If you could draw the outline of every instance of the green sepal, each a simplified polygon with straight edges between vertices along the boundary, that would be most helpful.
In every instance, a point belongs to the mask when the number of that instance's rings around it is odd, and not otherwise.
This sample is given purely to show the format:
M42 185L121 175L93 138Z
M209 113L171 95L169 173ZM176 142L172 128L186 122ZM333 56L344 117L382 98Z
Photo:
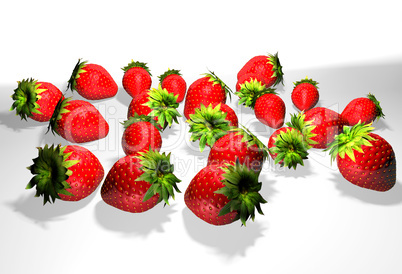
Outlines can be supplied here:
M269 152L269 150L267 146L259 140L259 138L255 135L247 128L245 126L241 125L241 127L236 128L232 128L230 131L238 133L235 135L242 135L242 142L246 143L248 148L254 145L256 145L261 152L262 150L263 155L263 159L264 161L268 158Z
M380 103L373 94L369 93L367 96L368 100L369 99L375 104L377 113L376 119L379 120L380 118L384 118L385 116L385 114L384 114L381 106Z
M312 124L314 120L310 120L306 121L304 111L299 112L301 113L295 114L291 114L291 118L290 122L287 122L286 125L297 130L302 134L304 142L306 149L310 149L312 144L316 144L319 143L311 139L314 137L318 134L312 133L316 126Z
M73 194L67 191L72 187L68 184L67 179L72 175L72 171L69 168L73 166L79 162L79 160L66 160L72 153L65 153L66 146L62 147L60 145L56 146L52 145L50 147L46 144L44 148L38 147L38 157L33 160L34 164L26 168L28 168L34 176L27 185L26 189L36 188L36 192L35 197L43 196L44 200L43 204L49 202L54 203L56 199L60 199L59 194L73 196Z
M61 119L63 114L71 112L67 109L65 108L69 105L69 101L73 100L72 99L72 97L65 98L61 97L56 106L51 118L49 122L48 128L46 133L49 132L50 129L52 133L55 134L55 133L59 135L58 130L57 132L58 128L57 121Z
M145 201L157 194L159 194L159 198L158 203L163 200L165 204L169 205L169 199L171 196L175 200L175 191L181 193L176 184L182 181L173 174L174 170L174 165L170 163L171 154L165 155L167 154L155 151L150 148L149 151L144 152L140 152L138 158L140 159L141 169L144 173L135 180L138 181L145 181L152 185L150 187L144 196L143 201Z
M309 79L306 75L306 78L304 79L302 79L299 81L294 82L294 87L295 87L300 84L304 83L308 83L312 85L317 89L318 89L318 85L319 83L311 79Z
M359 121L360 122L352 127L346 126L343 127L343 133L336 135L334 141L330 143L328 147L325 151L329 151L330 156L331 154L331 161L334 161L338 155L343 159L347 154L354 162L355 160L354 151L363 152L362 147L363 145L368 146L372 146L372 143L369 141L373 141L377 140L368 134L373 130L372 123L368 124L363 124Z
M36 102L41 98L40 93L44 92L47 89L40 89L40 84L37 84L37 80L31 79L24 79L21 81L17 81L18 85L11 97L14 101L10 109L10 111L16 110L16 115L20 115L21 119L28 120L26 119L34 114L32 113L43 114L39 111L40 105Z
M76 91L76 81L80 76L80 74L86 72L84 68L88 61L81 61L81 58L80 58L74 68L71 76L68 82L67 89L71 89L71 91Z
M219 85L224 89L225 93L225 94L229 96L229 99L231 99L231 95L233 92L230 88L230 87L225 84L215 73L209 70L209 73L207 73L201 74L209 78L209 81L213 82L214 85L218 84Z
M148 66L147 67L147 63L136 61L131 60L131 62L126 66L121 69L125 72L126 72L130 69L135 67L139 67L144 69L148 72L151 77L152 75Z
M272 69L273 73L272 77L278 77L273 85L274 86L278 85L280 82L283 86L283 75L284 75L282 67L279 60L278 53L274 54L276 55L268 54L269 58L268 64L269 62L273 67Z
M240 84L240 90L235 93L240 99L238 104L241 105L241 104L245 106L245 107L249 107L254 108L256 101L261 95L269 93L277 94L274 89L270 88L266 88L265 84L264 84L256 79L252 79L249 81L247 81L242 84Z
M124 128L128 128L131 125L138 122L148 122L152 124L158 131L161 131L161 128L160 128L158 123L156 122L154 118L148 115L140 115L136 113L135 112L134 116L129 117L128 119L121 123L124 127Z
M159 83L162 83L165 78L170 75L177 75L181 76L180 70L172 69L169 68L169 69L159 76L158 75Z
M229 201L219 212L219 216L222 216L236 210L243 225L246 226L246 221L250 219L254 222L255 216L255 210L256 208L259 214L264 215L260 205L268 202L263 198L259 192L261 190L262 184L259 180L260 171L255 171L248 168L245 164L241 165L237 159L235 165L225 165L222 169L224 170L222 183L225 185L214 193L225 195Z

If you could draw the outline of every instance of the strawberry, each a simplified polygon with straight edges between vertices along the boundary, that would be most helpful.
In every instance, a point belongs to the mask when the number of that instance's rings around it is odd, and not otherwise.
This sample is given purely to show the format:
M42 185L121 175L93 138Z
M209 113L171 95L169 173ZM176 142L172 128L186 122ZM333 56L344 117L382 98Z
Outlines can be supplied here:
M227 104L214 102L207 107L201 104L200 108L196 108L194 114L190 114L190 119L187 120L187 123L191 126L189 132L192 133L190 140L193 141L199 140L200 141L199 145L201 153L205 148L205 146L212 146L216 140L223 136L230 128L238 126L238 118L233 109L228 106Z
M267 90L257 95L257 99L255 101L254 108L254 112L257 119L263 124L275 129L279 128L283 126L286 112L286 107L284 101L278 96L276 92L267 89Z
M87 61L83 61L83 62L79 59L68 82L68 86L72 91L76 91L83 97L90 100L97 100L114 97L117 94L118 88L117 84L107 70L103 67L99 65L95 64L88 64Z
M38 147L38 157L33 160L34 164L28 167L28 168L34 176L27 185L26 189L36 188L36 193L35 197L43 196L45 205L48 202L55 202L56 198L66 201L78 201L88 196L93 193L104 177L104 169L96 156L86 148L77 145L57 146L51 146L45 145L44 148Z
M186 119L190 119L190 114L195 114L195 109L200 107L201 103L202 105L207 106L212 103L226 103L227 94L230 95L231 91L229 87L220 79L212 72L206 73L204 77L198 79L192 83L188 89L187 94L185 100L184 111L184 115Z
M356 125L360 121L367 124L374 122L377 119L384 118L384 114L381 107L379 102L374 95L369 93L366 98L362 97L363 98L357 98L348 103L344 110L342 111L341 115L345 121L346 125L351 126Z
M97 109L89 102L81 100L72 100L72 98L64 98L66 99L61 99L56 107L52 117L50 120L49 128L54 133L59 135L68 141L75 143L83 143L98 140L106 137L109 131L109 125Z
M177 96L177 103L181 103L184 100L187 88L187 87L186 83L181 74L179 70L169 69L168 70L158 77L159 78L159 82L163 89L165 89Z
M223 136L216 140L209 153L208 160L208 165L217 164L222 164L226 163L231 164L235 163L238 158L240 164L245 164L249 168L258 171L262 169L262 165L268 154L268 150L264 144L253 134L247 128L235 128L230 130Z
M255 92L256 91L261 90L261 88L266 87L266 85L270 82L265 79L265 78L258 74L251 72L252 73L247 73L242 75L238 80L236 84L236 92L239 93L241 89L245 87L246 82L251 83L249 82L253 81L259 84L259 86L255 88ZM251 92L254 91L254 90L250 90L247 92ZM246 88L249 87L248 85Z
M371 132L374 128L369 124L359 123L352 127L345 126L343 133L336 136L334 141L330 144L329 148L332 161L336 159L339 170L343 177L348 181L360 187L382 192L390 190L396 184L396 162L394 150L388 142L380 136Z
M237 79L239 79L244 75L248 73L253 73L258 74L267 80L265 84L267 88L269 87L278 85L279 83L283 83L283 74L282 67L279 60L278 53L274 55L270 54L266 55L262 55L256 56L247 61L245 65L241 68L237 75Z
M140 152L146 151L150 149L154 150L159 151L162 145L162 140L159 128L154 119L149 116L140 115L142 116L137 115L131 117L123 123L125 129L122 138L122 146L124 151L126 155L133 154Z
M206 222L213 225L226 225L240 219L243 226L245 226L247 220L251 218L254 222L255 216L255 208L261 214L263 214L260 204L267 203L259 192L262 186L261 182L258 181L259 173L253 170L248 169L246 165L240 165L238 161L233 165L224 166L214 165L209 165L200 170L191 181L187 188L184 196L185 204L197 217Z
M124 72L122 81L123 87L128 94L133 98L137 95L151 88L152 81L151 76L152 76L148 67L145 63L132 60L128 65L122 68Z
M319 99L319 94L317 84L319 83L315 81L306 77L306 78L301 80L294 83L294 87L291 95L291 99L293 103L299 110L304 111L308 110L314 107L317 103Z
M118 160L109 171L101 188L101 198L109 205L124 211L135 213L143 212L152 208L162 201L169 205L169 199L171 196L174 200L174 190L180 193L177 185L180 181L173 173L174 167L170 162L170 154L166 155L165 153L161 154L157 151L149 150L150 151L138 153L140 155L128 155Z
M64 97L60 90L52 84L47 82L39 82L31 78L18 81L18 86L11 97L14 101L10 110L11 111L15 109L17 114L23 119L27 120L28 117L36 121L43 122L49 121L59 100Z

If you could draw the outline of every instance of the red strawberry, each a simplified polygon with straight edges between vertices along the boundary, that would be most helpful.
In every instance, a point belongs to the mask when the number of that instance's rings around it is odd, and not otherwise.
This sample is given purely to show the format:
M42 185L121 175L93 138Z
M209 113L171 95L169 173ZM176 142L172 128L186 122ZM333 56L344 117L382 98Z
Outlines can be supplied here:
M319 94L317 85L319 83L317 82L307 78L301 80L294 83L294 87L292 92L291 97L293 103L299 110L304 111L308 110L314 107L317 103L319 99Z
M11 97L14 101L10 110L11 111L15 109L17 114L23 119L27 120L26 118L28 117L36 121L43 122L49 121L59 100L64 97L60 90L52 84L47 82L39 82L31 78L18 81L18 87L14 91L14 93Z
M174 168L170 161L170 154L166 155L155 151L150 150L139 155L128 155L120 159L116 162L108 173L104 182L101 188L101 197L106 203L121 210L133 213L137 213L146 211L152 208L163 200L167 205L171 196L174 200L174 190L180 192L176 184L181 181L173 174Z
M275 129L279 128L283 126L286 112L286 107L284 101L272 90L267 90L264 92L260 93L255 101L254 108L254 112L257 119L263 124Z
M368 124L373 122L377 119L382 118L385 116L380 105L380 103L373 94L368 94L366 98L357 98L348 103L348 104L343 111L341 115L345 121L346 125L352 126L357 124L360 120L363 123Z
M81 100L71 100L71 98L67 98L60 100L50 121L49 128L54 133L59 135L68 141L75 143L83 143L101 139L107 136L109 129L109 125L97 109L89 102Z
M158 126L154 120L149 116L142 116L136 115L131 117L123 123L125 129L122 138L122 144L123 150L126 155L133 154L140 152L148 151L150 149L154 150L159 151L162 145L162 140L161 135L159 132Z
M278 52L274 55L269 54L267 55L262 55L256 56L250 59L240 70L237 75L237 79L239 79L245 74L249 73L253 73L258 74L267 80L266 85L267 89L269 87L278 85L279 83L283 83L283 74L281 65L278 56Z
M93 193L104 177L104 169L96 156L86 148L80 146L72 145L61 147L61 145L48 147L46 144L44 148L38 147L39 153L37 158L33 159L34 164L28 168L34 176L27 185L26 189L36 188L36 197L43 196L45 205L48 202L55 202L55 198L67 201L78 201L88 196Z
M76 91L83 97L90 100L97 100L114 97L117 93L118 87L116 83L111 76L107 70L101 66L96 64L87 64L87 61L81 62L81 59L79 59L68 82L68 86L72 91Z
M343 133L335 137L335 141L329 147L332 160L336 159L339 170L343 177L350 182L360 187L378 191L387 191L395 185L396 181L396 162L394 150L388 142L380 136L371 132L374 128L369 124L359 123L350 128L345 126Z
M258 74L251 72L252 73L247 73L242 75L238 80L236 84L236 91L237 93L241 92L240 90L245 87L246 82L250 83L251 82L253 81L259 84L259 87L255 88L253 89L255 90L249 90L248 93L259 90L263 89L263 87L265 88L269 82L268 80L267 80L262 76ZM246 88L249 88L251 86L246 86Z
M152 76L149 69L145 63L136 61L133 61L123 68L124 73L122 81L123 87L130 96L134 98L137 95L151 88L152 81L151 76Z
M188 132L192 133L190 140L193 141L199 140L200 141L199 145L201 153L204 150L205 146L212 146L215 141L227 133L230 128L238 126L238 120L237 116L232 108L227 105L223 103L219 103L215 102L206 107L202 103L200 108L195 109L195 113L190 115L190 119L186 121L190 124L190 131Z
M181 75L179 70L169 69L166 72L158 77L161 85L163 89L165 89L177 96L177 103L179 103L183 101L185 97L187 86L185 81Z
M185 101L184 110L184 116L188 119L190 119L190 114L195 114L195 109L200 107L201 103L202 105L207 106L212 103L226 103L226 98L227 94L231 91L227 85L222 82L213 72L205 74L206 76L199 79L192 83L188 89Z

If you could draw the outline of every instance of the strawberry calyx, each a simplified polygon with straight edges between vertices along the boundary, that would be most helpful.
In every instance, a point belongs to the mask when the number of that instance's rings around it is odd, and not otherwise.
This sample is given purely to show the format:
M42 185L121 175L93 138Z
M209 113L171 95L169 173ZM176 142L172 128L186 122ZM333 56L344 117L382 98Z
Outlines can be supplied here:
M274 84L272 85L274 86L278 85L280 82L283 86L283 77L284 73L283 72L282 67L279 60L278 53L274 54L276 55L268 54L268 63L270 63L272 65L273 77L276 77L276 80Z
M80 76L80 74L86 72L84 69L84 68L88 61L81 61L81 58L80 58L74 68L71 76L69 80L68 81L67 90L70 89L72 90L70 91L76 91L76 81Z
M370 93L367 96L368 100L369 99L375 104L376 108L377 115L376 118L377 120L381 118L384 118L385 117L385 113L384 115L381 105L380 107L380 101L378 101L374 95Z
M342 157L340 158L344 159L346 154L349 158L355 162L354 150L363 153L362 146L372 146L372 143L369 141L373 141L377 140L368 134L373 130L372 123L368 124L361 123L361 120L357 124L352 127L344 126L343 133L337 135L332 143L330 143L327 149L324 150L328 151L331 156L331 161L335 160L337 156Z
M136 113L135 112L134 116L128 117L130 118L121 123L122 124L124 128L128 128L131 125L138 122L148 122L154 126L158 131L161 131L161 129L158 123L153 118L153 117L146 115L140 115Z
M36 102L41 98L40 93L44 92L47 89L40 89L40 84L37 84L37 80L31 79L24 79L21 81L17 81L18 85L11 97L14 101L10 109L10 111L16 110L16 115L20 115L21 119L27 120L27 117L34 115L32 113L43 114L39 111L40 105Z
M67 160L72 153L65 153L66 146L62 147L60 145L48 147L47 143L44 147L38 147L38 157L32 160L35 163L27 168L34 176L27 185L26 189L36 188L36 192L35 197L43 196L45 205L47 202L54 203L56 199L60 199L59 193L60 194L71 196L74 195L67 190L71 187L66 180L72 175L72 171L69 168L73 166L79 162L79 160Z
M174 170L174 165L170 163L171 154L161 153L155 150L155 151L150 148L149 151L144 152L140 152L138 158L140 159L141 169L144 173L135 180L138 181L146 181L151 185L143 198L144 202L159 193L159 198L158 203L163 200L165 204L169 205L169 199L171 196L175 200L175 191L181 193L176 184L182 181L173 174Z
M303 83L307 83L312 85L317 89L318 89L318 85L319 83L311 79L309 79L306 75L306 78L304 79L299 80L301 81L297 81L292 84L294 84L294 88L295 87Z
M249 81L245 81L244 83L240 84L240 89L235 93L240 99L238 104L241 105L241 104L245 106L245 107L249 107L254 108L255 103L257 99L257 95L258 95L264 92L270 91L274 94L274 89L266 88L265 84L264 84L260 81L254 78Z
M70 112L66 107L69 105L69 101L73 100L72 99L72 97L65 98L61 97L56 106L51 118L50 119L47 132L45 133L47 133L50 129L54 135L54 133L59 134L57 130L58 128L58 126L57 121L61 119L63 114Z
M260 205L268 202L263 198L259 192L261 189L262 183L258 181L260 172L248 168L244 163L242 166L237 158L235 165L226 165L221 168L224 170L223 177L225 178L221 181L225 186L214 193L225 195L229 201L219 212L219 217L234 211L238 211L238 217L241 221L242 225L246 226L246 221L250 219L254 221L256 208L259 214L264 215Z
M181 76L180 70L172 69L169 68L169 69L159 76L158 77L160 83L162 83L165 78L170 75L177 75Z
M219 138L226 134L231 127L229 126L230 122L226 119L227 113L220 110L221 104L219 104L214 108L211 103L208 107L201 103L200 108L196 108L194 114L190 114L190 118L186 121L190 126L189 132L192 133L190 140L194 142L194 141L199 140L199 147L201 152L204 150L206 145L211 147Z
M291 118L290 122L287 122L286 125L297 130L302 134L303 138L303 142L306 149L307 150L311 148L313 144L319 143L311 139L318 134L312 133L316 126L312 124L314 120L310 120L306 121L304 111L299 112L301 113L295 114L291 114Z
M121 69L125 72L126 72L130 69L135 67L139 67L144 69L148 72L151 77L152 75L148 66L146 65L148 64L143 62L137 61L130 60L132 61L126 66Z
M219 85L220 85L223 90L224 90L226 95L229 95L230 100L231 99L231 95L233 92L230 88L230 87L225 84L214 72L210 71L207 73L201 74L209 78L209 81L213 82L214 85L218 84Z

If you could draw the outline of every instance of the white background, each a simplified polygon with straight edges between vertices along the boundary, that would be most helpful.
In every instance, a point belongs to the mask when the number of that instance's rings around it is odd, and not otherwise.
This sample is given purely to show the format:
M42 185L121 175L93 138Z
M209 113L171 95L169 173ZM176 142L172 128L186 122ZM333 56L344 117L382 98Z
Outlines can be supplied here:
M238 222L218 228L198 220L185 206L182 193L164 209L162 204L144 214L132 214L120 211L104 204L98 190L87 199L74 203L60 201L42 206L42 200L34 197L34 190L24 190L31 176L26 168L37 155L36 147L54 143L69 144L61 138L46 133L47 125L32 121L22 121L8 110L13 102L10 98L17 81L29 77L53 83L64 91L78 57L102 65L109 71L120 87L116 98L93 102L110 124L110 134L106 139L84 145L99 158L107 172L118 158L124 156L120 143L122 127L119 123L125 119L130 98L121 87L122 69L132 59L148 63L156 86L158 76L168 68L180 69L188 85L210 69L234 90L237 72L246 61L256 55L278 52L285 74L285 85L277 88L287 107L287 119L296 111L290 100L293 82L308 76L319 82L321 98L318 104L341 112L349 101L373 92L381 102L387 119L375 123L376 131L391 143L398 159L402 152L400 145L400 82L402 74L402 42L400 36L402 21L398 1L335 1L270 1L69 1L16 1L9 2L0 12L0 97L1 162L0 205L1 226L0 243L0 273L120 273L150 272L181 273L249 272L273 273L402 273L402 267L399 261L402 254L402 189L398 164L396 186L388 192L380 193L356 187L343 179L325 152L313 151L305 165L295 170L283 170L267 162L260 178L263 183L262 195L269 202L263 206L264 216L259 215L244 228ZM189 143L188 128L183 119L164 133L162 151L172 151L176 174L182 181L179 186L183 193L193 176L205 165L208 151L197 152L197 143ZM240 121L266 142L273 130L256 121L251 111L237 106L237 97L229 103L237 111ZM77 93L73 98L82 99Z

